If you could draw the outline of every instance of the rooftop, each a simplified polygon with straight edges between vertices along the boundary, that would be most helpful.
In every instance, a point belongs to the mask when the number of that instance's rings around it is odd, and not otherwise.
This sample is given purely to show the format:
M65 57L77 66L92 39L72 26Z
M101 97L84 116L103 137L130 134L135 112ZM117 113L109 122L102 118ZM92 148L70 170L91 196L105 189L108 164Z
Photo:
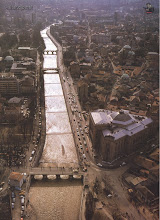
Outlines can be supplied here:
M120 110L119 112L115 112L107 110L99 110L101 109L98 110L90 113L95 125L106 125L106 129L105 127L102 131L103 136L106 137L112 137L116 140L125 136L127 136L125 135L131 136L145 129L146 129L148 124L152 123L152 119L135 115L130 114L129 111L125 110Z
M17 172L12 172L9 177L10 180L14 180L19 182L23 179L23 175Z

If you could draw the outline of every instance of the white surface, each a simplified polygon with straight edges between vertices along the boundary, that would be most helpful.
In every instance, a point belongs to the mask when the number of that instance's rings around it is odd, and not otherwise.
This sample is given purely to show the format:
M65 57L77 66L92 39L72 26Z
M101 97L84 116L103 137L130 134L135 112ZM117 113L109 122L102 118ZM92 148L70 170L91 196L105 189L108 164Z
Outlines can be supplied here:
M56 73L50 74L50 71L44 75L45 100L46 120L46 139L43 153L40 162L42 167L47 167L51 166L52 167L56 166L60 167L64 166L72 167L77 166L78 162L76 150L74 142L70 124L66 106L64 98L61 84L59 74ZM57 68L57 55L44 55L44 68ZM44 41L46 45L46 50L55 50L56 48L54 44L48 38L46 34L47 27L45 30L41 32L42 37L44 37Z

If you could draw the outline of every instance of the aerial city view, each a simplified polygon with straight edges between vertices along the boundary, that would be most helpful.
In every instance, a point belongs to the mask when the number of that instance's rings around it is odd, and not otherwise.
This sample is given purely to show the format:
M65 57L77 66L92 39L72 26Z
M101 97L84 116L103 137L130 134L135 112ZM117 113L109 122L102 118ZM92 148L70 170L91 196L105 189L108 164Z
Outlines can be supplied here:
M0 220L159 220L159 215L159 0L133 0L0 0Z

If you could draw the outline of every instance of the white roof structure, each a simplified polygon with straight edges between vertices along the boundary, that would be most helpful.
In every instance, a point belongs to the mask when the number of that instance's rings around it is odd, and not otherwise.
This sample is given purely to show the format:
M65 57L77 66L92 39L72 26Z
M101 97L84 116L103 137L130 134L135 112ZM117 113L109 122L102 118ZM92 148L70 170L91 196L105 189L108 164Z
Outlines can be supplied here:
M32 48L28 47L18 47L18 50L30 50Z
M14 61L14 58L11 56L6 56L5 59L5 61Z
M158 53L156 52L148 52L148 55L158 55Z
M112 121L112 117L108 114L106 113L108 112L101 110L97 110L99 111L93 112L91 113L93 120L95 124L107 124L111 122Z
M131 136L147 128L147 124L148 125L153 122L151 118L144 117L137 115L133 115L128 112L130 111L124 110L120 110L119 112L115 112L106 110L98 110L96 111L91 113L92 118L96 126L97 125L106 125L106 128L102 130L102 133L104 137L111 137L115 139L113 140L116 140L125 136Z
M126 49L130 49L132 48L128 45L126 45L122 48Z

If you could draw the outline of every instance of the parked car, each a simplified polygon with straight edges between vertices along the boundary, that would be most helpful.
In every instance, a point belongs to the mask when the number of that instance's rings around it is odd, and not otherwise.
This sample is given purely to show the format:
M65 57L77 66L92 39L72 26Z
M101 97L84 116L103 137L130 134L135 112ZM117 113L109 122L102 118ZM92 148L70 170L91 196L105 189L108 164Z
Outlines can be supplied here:
M97 166L102 167L102 164L98 163Z
M23 196L21 199L21 204L24 205L25 199Z
M29 160L30 163L32 161L32 157L30 157Z
M34 149L31 154L33 156L35 153Z
M74 169L73 171L74 173L78 173L78 169Z
M85 166L83 169L83 172L86 172L87 170L87 168Z
M13 191L11 194L12 199L13 198L15 197L15 193Z
M80 149L83 149L82 145L80 145Z
M12 203L12 209L14 209L14 203Z

